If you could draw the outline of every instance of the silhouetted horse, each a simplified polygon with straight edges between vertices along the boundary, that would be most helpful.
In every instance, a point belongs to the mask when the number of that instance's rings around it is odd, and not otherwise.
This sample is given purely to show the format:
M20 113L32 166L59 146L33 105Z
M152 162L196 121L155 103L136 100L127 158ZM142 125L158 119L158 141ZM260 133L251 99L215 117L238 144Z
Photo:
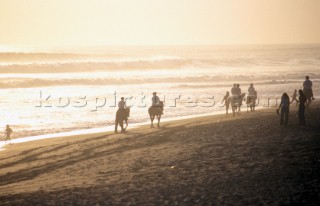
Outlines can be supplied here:
M127 121L130 114L130 107L126 107L125 109L118 109L116 113L115 126L115 133L119 132L118 131L117 129L118 127L119 124L121 128L121 132L125 132L126 129L128 125L128 122ZM126 123L126 127L124 129L123 121L127 122Z
M233 116L235 116L236 111L238 115L240 114L241 110L242 103L245 96L245 93L243 93L239 96L231 96L230 99L231 106L232 108Z
M157 128L158 127L160 127L160 122L161 116L163 112L163 110L164 104L162 100L161 102L160 100L159 105L155 106L151 106L148 110L149 116L150 116L151 124L151 128L153 128L153 126L154 128L153 121L155 117L156 116L158 120Z
M312 90L310 89L304 89L303 92L306 97L307 101L306 103L306 107L309 107L310 102L311 104L312 98Z
M257 99L256 95L249 95L248 94L246 103L247 105L247 112L249 107L251 111L254 111L255 109L256 103L256 99Z

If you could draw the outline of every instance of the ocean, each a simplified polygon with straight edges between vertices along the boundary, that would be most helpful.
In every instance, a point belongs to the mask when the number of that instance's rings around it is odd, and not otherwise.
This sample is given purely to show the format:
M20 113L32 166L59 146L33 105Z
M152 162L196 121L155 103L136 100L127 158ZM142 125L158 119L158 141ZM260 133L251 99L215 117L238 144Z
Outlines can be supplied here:
M282 93L286 92L291 96L295 89L301 89L305 76L309 75L313 83L314 97L320 99L320 45L269 45L267 46L183 46L125 47L96 47L40 49L21 49L0 52L0 129L9 124L14 131L14 138L106 127L114 124L116 106L121 97L125 97L128 105L132 106L128 124L148 122L149 118L147 110L151 103L152 92L157 91L161 100L165 101L165 106L163 119L203 114L213 114L225 110L221 102L226 92L230 90L234 83L239 83L243 92L247 92L250 83L253 83L258 92L259 108L275 106ZM243 111L246 111L246 105L243 105Z

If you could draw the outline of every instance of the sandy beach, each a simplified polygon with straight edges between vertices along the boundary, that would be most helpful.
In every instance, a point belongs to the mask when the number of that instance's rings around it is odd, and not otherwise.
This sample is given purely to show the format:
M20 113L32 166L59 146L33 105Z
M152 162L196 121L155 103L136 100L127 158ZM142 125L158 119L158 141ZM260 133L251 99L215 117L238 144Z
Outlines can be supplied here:
M279 126L279 118L273 108L246 113L244 110L240 116L224 115L208 116L163 123L160 128L151 129L147 126L131 129L124 134L107 133L54 138L18 144L7 145L5 150L0 152L0 205L193 205L320 205L320 106L319 102L315 102L306 112L307 126L298 126L297 107L291 106L289 125L285 127Z

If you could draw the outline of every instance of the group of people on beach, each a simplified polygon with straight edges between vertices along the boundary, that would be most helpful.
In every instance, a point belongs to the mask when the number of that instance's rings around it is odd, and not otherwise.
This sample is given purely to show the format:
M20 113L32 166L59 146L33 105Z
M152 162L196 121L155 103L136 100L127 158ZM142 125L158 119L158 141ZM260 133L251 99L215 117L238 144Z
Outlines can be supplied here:
M306 79L303 83L303 89L298 89L299 97L297 100L297 90L295 90L291 101L287 93L283 93L279 107L277 110L278 115L280 115L280 125L287 126L289 119L289 112L290 104L294 103L299 104L299 113L298 111L299 123L301 125L305 125L305 108L309 105L311 101L315 99L313 96L312 86L312 82L309 78L309 76L306 76ZM239 111L241 106L242 98L239 97L243 96L241 91L240 84L235 84L231 89L231 97L228 91L226 93L221 103L221 104L225 103L226 109L226 114L228 114L229 107L233 100L240 99L238 102ZM130 111L130 107L127 107L126 102L124 97L121 97L121 99L118 103L118 109L116 118L120 117L122 124L120 124L122 133L125 130L128 125L127 121L129 116ZM161 116L163 113L163 105L160 104L161 102L156 92L153 92L152 103L151 107L149 109L149 113L152 123L154 116L152 119L151 116L150 109L153 109L158 116L158 127ZM254 111L257 97L257 92L254 87L252 82L248 89L247 106L248 104L252 111ZM5 134L5 142L9 141L11 144L11 136L13 132L9 125L6 125ZM123 127L123 120L126 124L126 127ZM115 130L117 133L117 123Z
M118 103L118 109L116 115L115 132L117 133L118 131L117 128L119 124L121 128L121 132L124 132L126 129L128 125L128 119L130 112L130 107L127 107L124 96L123 98L122 96L121 99ZM153 95L151 99L152 103L152 104L148 111L150 116L151 122L152 127L153 125L153 120L156 115L158 118L158 128L160 120L162 114L163 116L163 103L157 95L157 92L153 92ZM126 124L125 128L123 125L123 124L123 120Z
M299 122L300 125L304 125L306 124L305 117L305 108L308 107L311 102L315 99L313 95L312 85L312 81L309 78L309 76L305 76L307 77L303 83L303 90L299 88L298 94L299 92L299 97L297 100L297 90L295 90L291 101L287 93L283 93L279 107L277 110L278 115L280 110L280 125L288 126L289 116L289 112L290 104L291 104L295 101L299 106L298 114Z
M305 76L307 77L303 83L303 89L299 89L298 92L299 97L297 97L297 90L294 91L291 101L287 93L283 93L279 107L277 110L278 115L280 115L280 125L287 126L289 119L289 110L290 104L294 103L299 104L299 108L298 112L299 122L300 125L306 125L305 118L305 108L308 107L311 102L315 99L313 95L312 82L309 78L309 76ZM221 103L225 105L226 109L226 114L228 114L229 106L236 107L241 106L242 98L245 95L241 91L240 84L235 84L231 89L231 97L228 91L226 93ZM254 87L252 83L251 83L248 89L248 94L246 103L249 108L250 106L251 111L254 111L256 103L257 96L257 92ZM232 104L232 101L236 101L234 100L238 100L238 105ZM234 108L231 109L234 110Z
M232 105L232 101L235 100L238 102L238 107L241 106L242 98L241 99L242 92L240 86L240 84L236 84L236 82L231 89L231 95L230 97L229 91L227 91L221 103L222 104L224 104L226 108L226 114L228 114L228 109L229 111L230 103L234 108L234 105ZM254 87L253 84L254 83L251 83L248 89L247 104L250 107L251 111L254 111L256 103L257 96L257 92Z

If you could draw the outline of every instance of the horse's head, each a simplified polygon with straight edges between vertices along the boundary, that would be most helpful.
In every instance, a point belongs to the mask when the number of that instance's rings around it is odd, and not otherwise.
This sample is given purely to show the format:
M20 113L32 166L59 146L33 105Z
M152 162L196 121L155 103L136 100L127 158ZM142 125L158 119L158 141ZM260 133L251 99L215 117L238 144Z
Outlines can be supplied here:
M159 106L162 107L164 106L164 102L163 101L159 101Z
M125 110L129 118L130 112L130 106L128 107L126 107Z

